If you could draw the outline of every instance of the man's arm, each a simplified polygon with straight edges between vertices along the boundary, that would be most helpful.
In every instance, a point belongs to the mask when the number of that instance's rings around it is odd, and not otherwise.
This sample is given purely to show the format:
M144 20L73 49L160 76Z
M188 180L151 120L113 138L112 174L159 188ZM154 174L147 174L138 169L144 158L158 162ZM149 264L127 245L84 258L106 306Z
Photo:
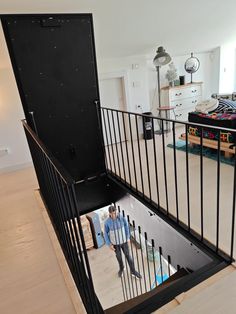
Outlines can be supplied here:
M107 223L108 222L105 222L104 227L104 236L106 245L109 246L111 245L109 234L109 227Z

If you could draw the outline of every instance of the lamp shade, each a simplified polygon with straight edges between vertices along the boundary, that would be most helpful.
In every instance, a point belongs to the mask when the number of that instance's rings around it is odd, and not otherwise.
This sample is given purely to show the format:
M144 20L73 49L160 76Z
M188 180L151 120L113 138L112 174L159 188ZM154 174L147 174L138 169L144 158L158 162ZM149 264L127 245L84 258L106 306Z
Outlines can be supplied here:
M156 56L154 57L153 62L156 67L165 65L169 63L170 63L171 59L170 55L167 53L163 47L159 47L156 52L157 52Z

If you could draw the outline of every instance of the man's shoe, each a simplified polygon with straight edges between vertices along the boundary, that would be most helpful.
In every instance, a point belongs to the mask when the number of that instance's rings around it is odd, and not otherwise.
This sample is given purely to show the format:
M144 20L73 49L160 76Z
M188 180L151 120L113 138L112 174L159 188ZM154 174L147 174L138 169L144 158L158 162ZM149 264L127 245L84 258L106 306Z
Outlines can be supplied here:
M142 277L140 273L136 271L135 271L131 273L132 276L138 278L138 279L142 279Z

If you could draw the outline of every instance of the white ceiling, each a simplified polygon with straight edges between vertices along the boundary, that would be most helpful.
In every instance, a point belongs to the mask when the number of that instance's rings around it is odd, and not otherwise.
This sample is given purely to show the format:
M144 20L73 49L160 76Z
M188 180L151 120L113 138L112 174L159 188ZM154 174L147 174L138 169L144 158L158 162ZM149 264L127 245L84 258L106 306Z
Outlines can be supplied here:
M210 50L226 42L232 41L236 41L236 0L135 0L42 0L38 1L32 0L0 0L0 13L25 13L29 12L36 13L51 12L49 13L64 12L92 12L94 17L96 44L97 55L101 58L109 58L144 54L154 52L157 46L161 45L165 46L168 51L174 55L188 53L191 51L197 52Z

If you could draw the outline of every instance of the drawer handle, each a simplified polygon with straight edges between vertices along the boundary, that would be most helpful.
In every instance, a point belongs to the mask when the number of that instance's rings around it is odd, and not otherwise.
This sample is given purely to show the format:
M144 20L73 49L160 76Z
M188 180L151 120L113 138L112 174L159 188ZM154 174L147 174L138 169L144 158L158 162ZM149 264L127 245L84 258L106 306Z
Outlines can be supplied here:
M182 95L181 91L180 93L176 93L175 96L181 96Z
M181 117L183 115L181 114L177 114L176 117Z
M197 92L196 88L195 90L192 90L192 94L193 93Z
M176 107L181 107L183 105L181 104L176 104Z
M197 103L197 100L193 100L195 101L192 101L192 103Z

